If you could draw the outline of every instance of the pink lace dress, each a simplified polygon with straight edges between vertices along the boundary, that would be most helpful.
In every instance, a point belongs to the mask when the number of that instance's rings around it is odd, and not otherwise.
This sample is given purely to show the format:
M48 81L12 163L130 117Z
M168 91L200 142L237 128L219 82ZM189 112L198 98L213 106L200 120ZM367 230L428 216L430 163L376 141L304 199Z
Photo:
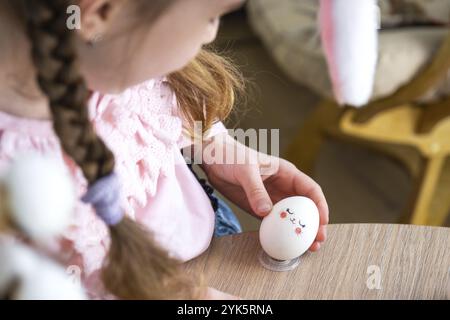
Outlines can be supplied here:
M130 89L119 95L106 95L94 94L90 100L89 109L92 121L98 133L116 156L116 170L122 182L122 204L128 215L147 226L154 234L158 242L174 256L185 262L199 255L209 246L213 233L215 216L208 197L187 166L179 148L189 145L190 141L182 135L183 122L178 115L176 97L163 79L155 79ZM54 249L66 265L79 268L89 293L94 297L101 295L97 274L107 251L109 240L107 229L101 220L97 218L90 206L86 205L79 201L73 215L73 223L64 233L61 241L55 241ZM31 151L55 155L65 162L71 172L80 198L86 190L86 182L80 170L71 159L62 153L50 121L34 120L16 117L0 112L0 173L7 168L8 163L18 154ZM214 127L210 135L226 131L222 124L218 123Z

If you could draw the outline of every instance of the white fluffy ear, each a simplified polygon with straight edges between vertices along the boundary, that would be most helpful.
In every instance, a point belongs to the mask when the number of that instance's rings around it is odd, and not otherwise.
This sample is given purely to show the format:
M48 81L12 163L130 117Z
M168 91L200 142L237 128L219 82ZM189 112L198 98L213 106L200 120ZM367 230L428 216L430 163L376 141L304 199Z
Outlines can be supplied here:
M378 42L379 10L376 0L321 0L320 16L321 34L335 95L339 103L357 106L363 106L370 100L373 90L378 54Z
M71 278L62 267L44 257L21 245L12 243L2 243L0 246L0 277L0 295L4 295L10 284L14 281L18 282L12 298L18 300L83 300L87 299L80 281Z
M5 183L9 197L10 207L13 221L29 236L35 240L44 240L50 237L55 236L62 232L69 224L75 203L75 192L71 178L60 159L45 157L34 154L29 154L17 158L13 163L9 171L6 176Z

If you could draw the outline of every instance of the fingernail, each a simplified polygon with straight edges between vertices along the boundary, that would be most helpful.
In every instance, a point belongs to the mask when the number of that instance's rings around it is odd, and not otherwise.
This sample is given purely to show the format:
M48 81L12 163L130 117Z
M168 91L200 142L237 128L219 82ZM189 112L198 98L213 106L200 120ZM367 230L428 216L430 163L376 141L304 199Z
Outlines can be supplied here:
M259 201L257 208L259 213L263 213L264 214L269 212L272 208L271 204L266 201L261 201L260 203Z

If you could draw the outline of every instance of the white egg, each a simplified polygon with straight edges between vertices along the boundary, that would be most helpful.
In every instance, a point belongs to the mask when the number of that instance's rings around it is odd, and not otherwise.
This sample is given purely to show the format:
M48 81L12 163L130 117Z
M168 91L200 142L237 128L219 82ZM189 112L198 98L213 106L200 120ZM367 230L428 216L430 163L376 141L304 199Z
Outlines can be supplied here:
M319 213L315 204L311 199L300 196L294 196L282 200L275 204L270 214L265 217L262 222L259 233L260 242L263 249L271 258L278 260L289 260L297 258L307 251L314 241L318 232L319 224Z
M43 240L60 234L70 223L76 201L76 195L72 180L68 172L61 159L54 157L46 157L36 154L29 154L18 157L12 164L5 178L5 186L7 190L12 217L15 223L29 236L35 240Z

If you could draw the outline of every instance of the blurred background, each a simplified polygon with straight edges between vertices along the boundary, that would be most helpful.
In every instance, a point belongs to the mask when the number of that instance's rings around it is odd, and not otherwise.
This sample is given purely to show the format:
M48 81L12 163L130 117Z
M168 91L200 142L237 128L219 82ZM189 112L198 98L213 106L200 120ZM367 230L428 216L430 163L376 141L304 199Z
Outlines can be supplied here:
M449 36L450 14L450 0L379 0L382 27L379 33L379 58L373 98L369 105L356 111L352 109L339 107L334 101L317 23L319 0L250 0L247 6L223 19L220 34L214 45L216 49L230 57L248 79L248 99L237 106L234 115L229 119L228 127L267 129L280 128L280 154L312 176L322 187L329 203L331 223L408 223L450 226L448 215L450 206L450 163L447 156L450 151L450 45ZM257 230L260 221L234 207L245 231Z

